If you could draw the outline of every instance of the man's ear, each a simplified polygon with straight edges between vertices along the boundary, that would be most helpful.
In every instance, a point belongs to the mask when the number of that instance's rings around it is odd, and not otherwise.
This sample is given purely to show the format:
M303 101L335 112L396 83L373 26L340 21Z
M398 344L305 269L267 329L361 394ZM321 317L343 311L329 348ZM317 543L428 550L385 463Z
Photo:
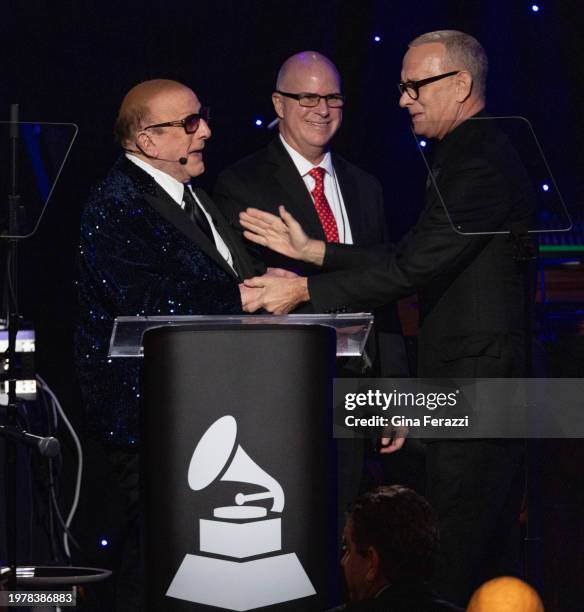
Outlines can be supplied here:
M155 157L159 154L157 148L152 140L148 134L144 131L139 131L136 136L136 143L141 151L145 153L149 156Z
M369 563L369 567L366 574L367 580L372 583L376 581L379 577L380 573L380 559L378 554L376 550L373 546L369 546L367 550L367 559Z
M272 95L272 100L275 111L279 119L283 119L283 102L282 97L281 95L274 92Z
M456 98L457 102L461 103L465 101L470 95L472 91L473 81L472 77L468 71L462 71L455 76L456 90Z

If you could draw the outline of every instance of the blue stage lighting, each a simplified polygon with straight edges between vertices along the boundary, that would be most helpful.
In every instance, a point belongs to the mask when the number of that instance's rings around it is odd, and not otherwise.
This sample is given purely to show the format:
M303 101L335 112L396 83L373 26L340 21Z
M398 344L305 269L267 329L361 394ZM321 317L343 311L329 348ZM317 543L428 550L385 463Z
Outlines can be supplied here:
M548 192L550 188L548 184L547 183L543 183L545 184L542 184L542 189L544 192Z
M379 35L375 35L373 38L374 42L378 43L379 42L381 41L381 37Z
M421 147L425 147L427 146L427 142L424 140L420 140L419 143Z
M535 12L539 12L540 9L539 5L535 4L534 3L531 7L532 11Z
M263 125L263 121L260 119L256 119L255 121L255 125L259 127L261 127Z
M100 540L100 545L103 547L107 547L109 544L108 540L104 538Z

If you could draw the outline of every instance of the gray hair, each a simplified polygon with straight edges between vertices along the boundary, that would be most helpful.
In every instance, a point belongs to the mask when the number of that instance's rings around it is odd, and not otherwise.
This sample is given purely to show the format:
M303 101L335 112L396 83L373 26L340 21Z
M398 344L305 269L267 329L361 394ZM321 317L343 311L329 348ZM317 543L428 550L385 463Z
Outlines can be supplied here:
M424 44L435 43L442 43L446 50L446 62L455 68L459 67L469 71L472 77L474 93L483 101L486 93L486 80L488 68L488 59L482 46L477 39L463 32L454 30L442 30L428 33L419 36L410 42L408 47L416 47Z

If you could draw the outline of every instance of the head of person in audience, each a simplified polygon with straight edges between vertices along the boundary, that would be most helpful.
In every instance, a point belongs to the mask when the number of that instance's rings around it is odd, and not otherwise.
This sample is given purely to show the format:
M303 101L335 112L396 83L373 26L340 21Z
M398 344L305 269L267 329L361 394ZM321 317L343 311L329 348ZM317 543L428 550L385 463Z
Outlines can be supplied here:
M538 594L530 585L515 577L503 576L488 581L479 587L473 595L468 605L467 612L544 612L544 607L541 599Z
M412 490L399 485L380 487L359 497L349 510L343 534L344 553L341 561L351 601L355 601L373 598L385 586L399 581L422 582L431 577L439 544L439 535L435 514L427 501Z
M334 64L322 54L312 51L305 51L294 55L284 62L278 73L275 90L272 95L273 105L279 121L279 131L287 144L316 166L322 160L342 122L344 98L342 94L340 76Z
M114 128L115 138L124 150L141 159L145 162L184 183L204 172L203 151L206 141L211 135L208 123L208 112L201 104L196 94L188 87L176 81L163 79L155 79L140 83L131 89L122 101Z

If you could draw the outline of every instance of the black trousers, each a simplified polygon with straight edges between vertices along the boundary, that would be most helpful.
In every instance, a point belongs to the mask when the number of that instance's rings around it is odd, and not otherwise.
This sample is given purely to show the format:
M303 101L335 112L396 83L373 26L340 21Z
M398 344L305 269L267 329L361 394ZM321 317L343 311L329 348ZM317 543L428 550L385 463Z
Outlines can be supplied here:
M446 599L464 607L475 588L490 578L503 575L519 575L520 530L519 517L524 490L524 440L494 440L453 440L433 441L426 444L427 480L427 496L438 516L441 542L441 557L433 586Z
M143 583L144 579L143 564L142 525L140 505L140 488L139 484L140 466L140 457L138 451L118 449L109 449L107 454L116 483L122 497L123 520L119 528L117 536L118 546L118 559L113 574L115 589L115 612L139 612L143 610Z

